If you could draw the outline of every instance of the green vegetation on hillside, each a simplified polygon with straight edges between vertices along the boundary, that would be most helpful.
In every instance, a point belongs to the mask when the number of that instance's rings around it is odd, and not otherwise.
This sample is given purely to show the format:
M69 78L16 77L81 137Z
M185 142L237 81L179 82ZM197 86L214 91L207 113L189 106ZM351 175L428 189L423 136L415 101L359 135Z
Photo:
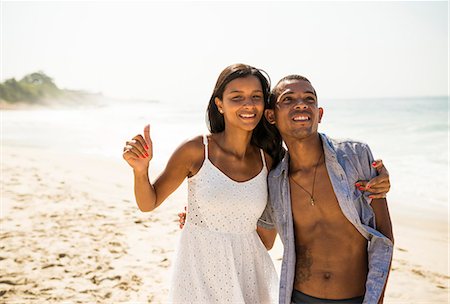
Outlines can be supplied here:
M20 102L33 103L53 99L60 99L74 94L73 91L59 89L55 84L51 78L44 73L40 71L25 76L19 81L13 78L7 80L0 84L0 100L3 100L9 103L15 103Z

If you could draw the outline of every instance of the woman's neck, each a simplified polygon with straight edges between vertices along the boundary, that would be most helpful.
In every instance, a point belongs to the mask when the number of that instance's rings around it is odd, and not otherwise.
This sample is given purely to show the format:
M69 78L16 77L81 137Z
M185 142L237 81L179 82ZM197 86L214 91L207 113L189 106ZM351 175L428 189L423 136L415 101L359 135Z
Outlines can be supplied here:
M232 130L226 129L222 132L216 134L215 139L216 142L221 149L227 153L231 154L239 159L244 159L250 147L250 143L252 135L252 132L249 132L241 130Z

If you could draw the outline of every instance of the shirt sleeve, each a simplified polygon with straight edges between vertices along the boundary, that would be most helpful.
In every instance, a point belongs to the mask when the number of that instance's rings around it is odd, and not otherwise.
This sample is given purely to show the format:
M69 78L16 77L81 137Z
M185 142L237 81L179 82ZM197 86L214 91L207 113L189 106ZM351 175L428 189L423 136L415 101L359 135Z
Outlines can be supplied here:
M264 210L264 211L261 216L258 220L257 225L260 227L271 230L275 229L275 224L274 224L272 207L269 199Z
M368 180L368 181L377 176L378 174L375 168L373 168L372 164L374 160L374 158L370 149L368 145L366 144L362 144L361 147L362 150L360 154L359 152L359 157L363 178L363 179ZM364 195L363 193L364 198L369 205L372 201L372 199L368 196L372 194L364 190Z

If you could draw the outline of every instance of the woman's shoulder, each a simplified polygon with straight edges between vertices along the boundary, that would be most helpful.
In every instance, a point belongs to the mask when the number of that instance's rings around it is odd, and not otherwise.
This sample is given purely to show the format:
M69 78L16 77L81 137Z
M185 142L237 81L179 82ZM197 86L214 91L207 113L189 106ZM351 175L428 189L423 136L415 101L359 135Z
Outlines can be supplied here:
M204 154L204 150L203 135L199 135L192 138L186 140L177 148L178 152L188 155L192 158L195 159L203 156Z
M184 146L188 149L195 149L193 150L199 149L203 149L204 143L203 144L204 139L203 139L205 135L200 135L193 137L184 141L182 144L182 146Z
M266 152L264 150L264 155L266 163L267 169L270 171L272 167L273 161L272 157Z

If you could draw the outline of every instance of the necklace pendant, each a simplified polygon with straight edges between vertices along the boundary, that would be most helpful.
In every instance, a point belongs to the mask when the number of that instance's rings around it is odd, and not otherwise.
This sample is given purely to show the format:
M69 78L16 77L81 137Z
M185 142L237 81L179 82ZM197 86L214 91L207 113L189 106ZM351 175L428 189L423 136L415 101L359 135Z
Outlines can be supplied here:
M310 199L310 203L313 207L315 204L315 202L313 197L311 197Z

